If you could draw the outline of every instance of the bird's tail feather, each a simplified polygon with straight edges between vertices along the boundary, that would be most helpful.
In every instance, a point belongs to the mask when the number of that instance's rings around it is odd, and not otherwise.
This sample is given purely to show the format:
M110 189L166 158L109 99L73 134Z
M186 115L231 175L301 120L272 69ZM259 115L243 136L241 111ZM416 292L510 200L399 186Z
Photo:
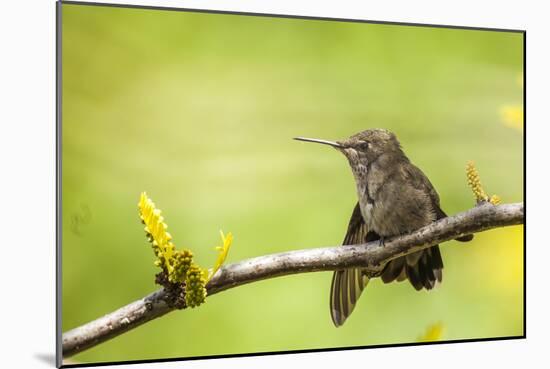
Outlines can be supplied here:
M353 268L334 272L332 280L330 297L331 315L334 325L338 327L344 324L345 320L351 315L356 303L369 280L363 269L359 268Z
M428 290L432 289L436 283L442 281L443 262L438 245L436 245L427 249L392 260L386 265L382 273L381 277L384 283L389 283L395 280L400 281L407 278L416 290L424 288Z

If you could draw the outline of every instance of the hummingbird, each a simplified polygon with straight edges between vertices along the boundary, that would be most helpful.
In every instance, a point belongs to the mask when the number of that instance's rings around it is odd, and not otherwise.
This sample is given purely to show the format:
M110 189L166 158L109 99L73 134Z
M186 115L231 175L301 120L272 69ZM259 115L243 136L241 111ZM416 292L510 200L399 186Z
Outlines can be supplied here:
M331 141L296 136L295 140L318 143L331 146L343 154L347 159L354 177L358 199L351 216L343 243L344 245L361 244L378 240L383 247L385 237L392 237L411 232L447 216L440 206L439 196L434 187L425 174L407 158L395 134L385 129L368 129L341 141ZM417 291L424 289L429 290L442 281L443 262L438 244L426 249L391 260L383 268L381 272L373 273L361 268L354 268L335 271L332 278L330 293L330 310L332 321L336 327L342 326L354 309L358 299L371 278L380 277L384 283L408 280ZM464 235L455 240L466 242L473 239L473 235Z

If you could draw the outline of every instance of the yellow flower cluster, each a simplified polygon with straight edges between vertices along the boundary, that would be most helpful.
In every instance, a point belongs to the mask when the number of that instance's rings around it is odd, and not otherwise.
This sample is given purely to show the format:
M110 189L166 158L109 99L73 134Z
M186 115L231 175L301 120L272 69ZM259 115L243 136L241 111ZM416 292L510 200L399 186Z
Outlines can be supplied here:
M138 205L141 221L145 226L144 230L149 241L152 245L157 259L154 264L163 269L164 277L173 286L181 284L180 288L185 287L185 298L186 306L193 307L200 305L204 302L207 294L206 285L208 282L224 263L231 245L233 237L230 232L226 237L221 230L222 246L215 247L219 253L213 268L208 271L202 269L193 262L193 253L188 249L177 250L172 242L172 236L166 231L168 227L164 221L160 210L155 207L155 205L145 192L142 192Z
M205 302L206 297L207 293L205 286L207 282L205 275L206 273L197 266L198 265L192 264L186 274L185 284L186 288L185 296L186 306L193 308Z
M469 161L467 164L466 169L468 184L471 188L474 195L477 203L485 202L489 202L497 206L500 202L500 197L496 195L489 197L484 190L481 184L480 177L478 172L473 161Z
M152 244L154 252L158 259L155 264L166 270L169 275L173 268L171 261L175 250L175 246L171 241L172 237L166 230L168 226L164 223L164 219L161 215L161 211L155 207L155 205L145 192L142 192L138 205L141 221L145 226L144 230L148 239Z
M172 272L168 274L169 281L173 283L179 282L180 283L184 282L188 271L192 265L193 259L193 255L191 251L183 249L175 251L173 257L173 268Z
M484 201L488 201L488 197L483 188L481 184L479 175L473 161L468 161L466 168L466 172L469 186L470 186L478 203Z

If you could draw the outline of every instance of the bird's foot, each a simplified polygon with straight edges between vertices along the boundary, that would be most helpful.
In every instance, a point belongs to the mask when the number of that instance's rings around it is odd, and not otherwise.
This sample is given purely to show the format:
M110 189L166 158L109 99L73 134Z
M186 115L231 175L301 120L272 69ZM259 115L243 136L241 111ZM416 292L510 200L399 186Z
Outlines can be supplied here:
M385 237L383 236L382 235L379 239L379 245L380 247L384 247L385 245Z

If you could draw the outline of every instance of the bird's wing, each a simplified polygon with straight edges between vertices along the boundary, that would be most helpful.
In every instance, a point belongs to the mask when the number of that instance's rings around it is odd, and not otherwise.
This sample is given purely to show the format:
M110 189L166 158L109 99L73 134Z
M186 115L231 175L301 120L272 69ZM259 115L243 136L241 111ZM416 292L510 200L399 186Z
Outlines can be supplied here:
M410 165L405 166L406 173L411 181L412 186L422 191L428 195L432 203L432 207L435 214L435 219L438 220L447 217L447 214L441 209L439 196L434 187L430 181L427 177L419 168L412 164L408 164ZM471 234L456 238L456 241L467 242L473 239L473 235Z
M380 277L384 283L389 283L395 280L400 281L408 279L416 290L424 288L428 290L433 288L438 281L441 282L442 278L443 261L437 244L430 248L403 256L390 261L386 265ZM438 194L432 184L422 171L408 161L401 166L401 172L406 185L417 191L415 195L419 198L418 206L418 210L411 207L410 211L431 211L433 215L426 219L427 222L438 219L446 216L439 206L440 202Z
M342 325L352 312L358 299L369 280L364 269L358 268L353 268L334 272L332 280L330 296L330 311L333 322L337 327ZM349 222L348 229L343 244L346 245L359 244L379 239L379 236L373 232L369 232L361 213L359 203L355 207Z
M409 163L403 167L409 183L415 188L427 194L431 201L434 208L434 210L438 208L441 212L440 205L440 201L439 196L437 192L432 184L426 175L417 167L411 163Z

